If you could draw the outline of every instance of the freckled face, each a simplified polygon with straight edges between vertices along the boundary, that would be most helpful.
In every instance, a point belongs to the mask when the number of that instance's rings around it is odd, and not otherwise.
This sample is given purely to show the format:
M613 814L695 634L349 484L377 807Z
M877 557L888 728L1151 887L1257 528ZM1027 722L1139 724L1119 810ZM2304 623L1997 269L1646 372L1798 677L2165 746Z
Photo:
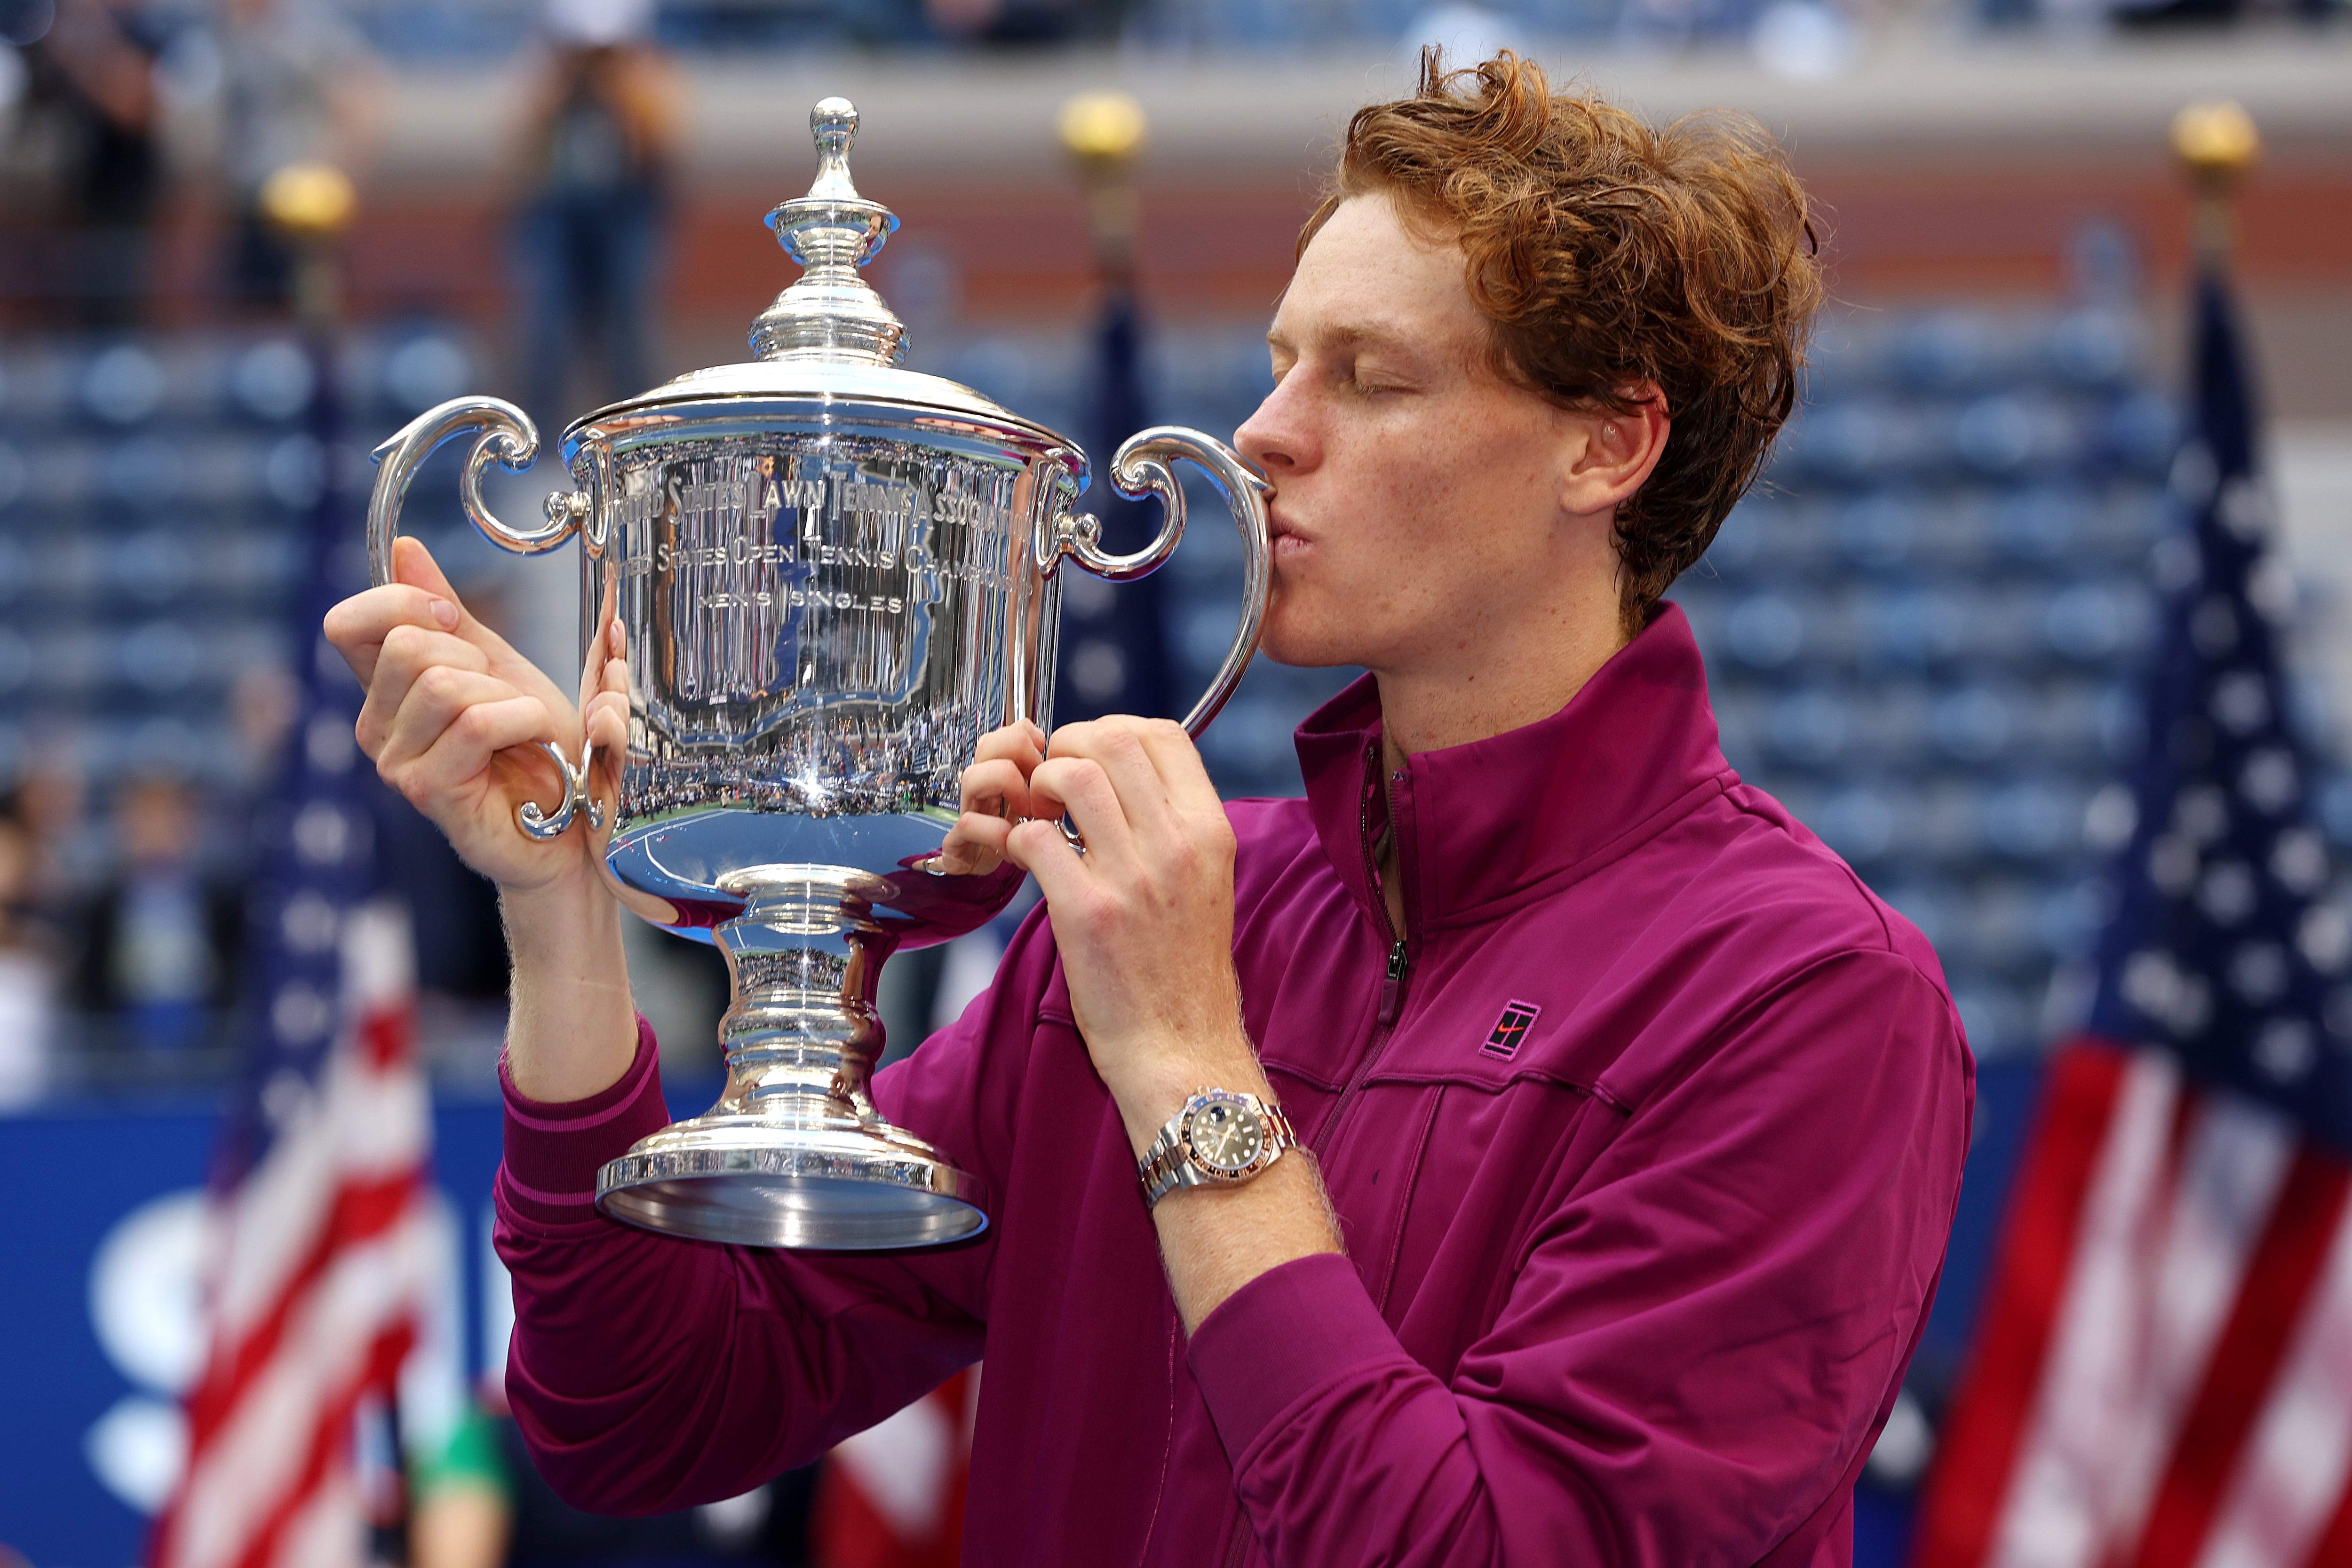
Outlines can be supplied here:
M1236 444L1274 481L1275 580L1263 646L1279 663L1306 665L1356 664L1392 674L1458 662L1466 647L1502 635L1552 601L1571 540L1561 528L1560 488L1575 431L1563 411L1498 376L1485 359L1486 324L1468 295L1459 246L1414 232L1384 196L1345 201L1307 246L1268 334L1276 388L1237 433Z

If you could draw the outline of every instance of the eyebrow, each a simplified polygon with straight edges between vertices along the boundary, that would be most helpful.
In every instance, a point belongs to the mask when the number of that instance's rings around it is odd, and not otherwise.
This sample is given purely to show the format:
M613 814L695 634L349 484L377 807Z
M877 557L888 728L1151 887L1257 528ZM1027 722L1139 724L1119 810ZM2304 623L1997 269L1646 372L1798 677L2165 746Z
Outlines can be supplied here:
M1337 349L1372 347L1417 350L1423 346L1410 334L1375 323L1347 323L1311 334L1320 345ZM1271 327L1265 336L1268 346L1279 349L1296 349L1295 340Z

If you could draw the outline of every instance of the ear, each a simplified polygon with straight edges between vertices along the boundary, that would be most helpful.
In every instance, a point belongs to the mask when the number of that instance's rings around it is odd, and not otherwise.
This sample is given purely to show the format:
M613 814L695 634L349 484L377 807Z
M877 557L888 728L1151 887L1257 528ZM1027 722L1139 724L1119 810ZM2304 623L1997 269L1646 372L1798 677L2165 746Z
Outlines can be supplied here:
M1612 513L1647 481L1663 455L1672 423L1664 394L1653 382L1644 382L1622 391L1631 403L1623 413L1596 408L1564 413L1570 428L1561 476L1560 504L1564 512L1582 516Z

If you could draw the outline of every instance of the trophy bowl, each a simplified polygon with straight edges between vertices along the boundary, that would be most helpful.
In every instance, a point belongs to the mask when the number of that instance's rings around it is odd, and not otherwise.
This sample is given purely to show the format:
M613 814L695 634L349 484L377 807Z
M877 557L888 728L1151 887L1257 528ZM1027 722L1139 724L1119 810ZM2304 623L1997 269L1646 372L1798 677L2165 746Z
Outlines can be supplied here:
M971 1178L929 1145L879 1115L867 1089L884 1036L874 998L880 967L894 950L947 941L988 922L1011 900L1022 874L945 875L935 859L959 813L961 776L984 733L1024 716L1049 727L1061 561L1119 580L1153 570L1181 538L1186 505L1171 464L1195 463L1223 495L1244 538L1244 606L1231 652L1185 725L1197 735L1231 695L1255 649L1270 571L1263 479L1227 447L1199 432L1157 427L1123 443L1109 473L1122 495L1160 497L1164 518L1155 539L1129 556L1105 553L1095 518L1072 510L1089 470L1078 445L957 383L901 369L905 329L859 274L898 224L856 191L845 162L857 116L846 100L827 98L811 114L820 168L809 194L777 206L766 221L803 272L752 325L753 361L696 371L573 421L560 445L575 488L551 496L543 526L510 528L484 506L479 481L490 462L519 472L536 455L537 432L521 410L495 397L460 397L426 412L381 446L367 528L372 579L387 582L402 500L419 465L445 441L472 436L459 486L467 517L500 548L532 555L580 539L583 703L600 676L608 626L624 627L629 710L626 756L599 760L541 742L564 779L559 805L520 804L517 830L543 840L583 826L628 909L725 954L733 994L719 1028L728 1081L711 1110L646 1138L600 1172L596 1204L608 1217L666 1233L730 1244L894 1250L975 1236L989 1223Z

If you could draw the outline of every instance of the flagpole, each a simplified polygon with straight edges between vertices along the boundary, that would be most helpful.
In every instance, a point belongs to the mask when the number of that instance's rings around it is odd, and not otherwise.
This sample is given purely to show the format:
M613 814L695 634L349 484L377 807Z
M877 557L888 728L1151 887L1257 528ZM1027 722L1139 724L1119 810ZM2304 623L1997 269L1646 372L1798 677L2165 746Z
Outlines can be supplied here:
M2172 150L2189 179L2193 196L2192 248L2196 264L2206 272L2217 272L2228 262L2234 246L2232 200L2242 181L2261 154L2260 136L2248 112L2234 100L2218 99L2189 104L2176 115L2169 132Z
M1086 204L1097 299L1091 406L1081 428L1097 472L1085 504L1102 521L1108 549L1139 549L1157 529L1156 506L1119 497L1106 480L1113 453L1129 436L1149 423L1139 365L1143 326L1139 274L1141 203L1136 174L1149 130L1143 108L1132 96L1120 91L1092 91L1069 99L1057 116L1057 133L1079 182ZM1167 587L1155 576L1111 589L1072 583L1063 588L1062 676L1056 686L1055 712L1067 719L1114 712L1164 715L1174 699L1165 631Z
M1140 104L1127 93L1110 91L1078 94L1065 105L1056 121L1059 137L1078 172L1086 193L1097 280L1106 287L1134 289L1136 245L1140 224L1140 201L1134 172L1147 135L1147 120Z
M334 467L342 435L342 408L337 377L342 326L343 282L339 243L356 213L356 191L342 170L323 162L302 162L281 167L261 187L259 205L265 218L290 242L294 255L290 297L295 324L314 368L313 431L324 466L320 505L312 510L310 586L332 598L345 586L334 580L342 532ZM408 1479L397 1374L383 1390L393 1500L389 1515L371 1521L380 1535L369 1552L373 1561L388 1550L390 1563L405 1565L410 1560L415 1501ZM306 628L318 622L321 607L311 604L301 612L300 622Z
M2352 1563L2352 1404L2339 1396L2352 1317L2352 1064L2341 1043L2352 931L2326 894L2335 873L2308 805L2311 758L2294 724L2278 642L2291 595L2271 549L2267 504L2258 479L2255 381L2231 305L2231 197L2261 152L2253 123L2239 105L2209 101L2182 110L2170 140L2194 194L2188 425L2170 482L2188 551L2166 577L2158 647L2149 664L2127 841L2113 861L2088 1018L2049 1063L2037 1122L2010 1192L2001 1252L1980 1300L1969 1364L1945 1418L1912 1568L1985 1568L2062 1542L2074 1563Z

